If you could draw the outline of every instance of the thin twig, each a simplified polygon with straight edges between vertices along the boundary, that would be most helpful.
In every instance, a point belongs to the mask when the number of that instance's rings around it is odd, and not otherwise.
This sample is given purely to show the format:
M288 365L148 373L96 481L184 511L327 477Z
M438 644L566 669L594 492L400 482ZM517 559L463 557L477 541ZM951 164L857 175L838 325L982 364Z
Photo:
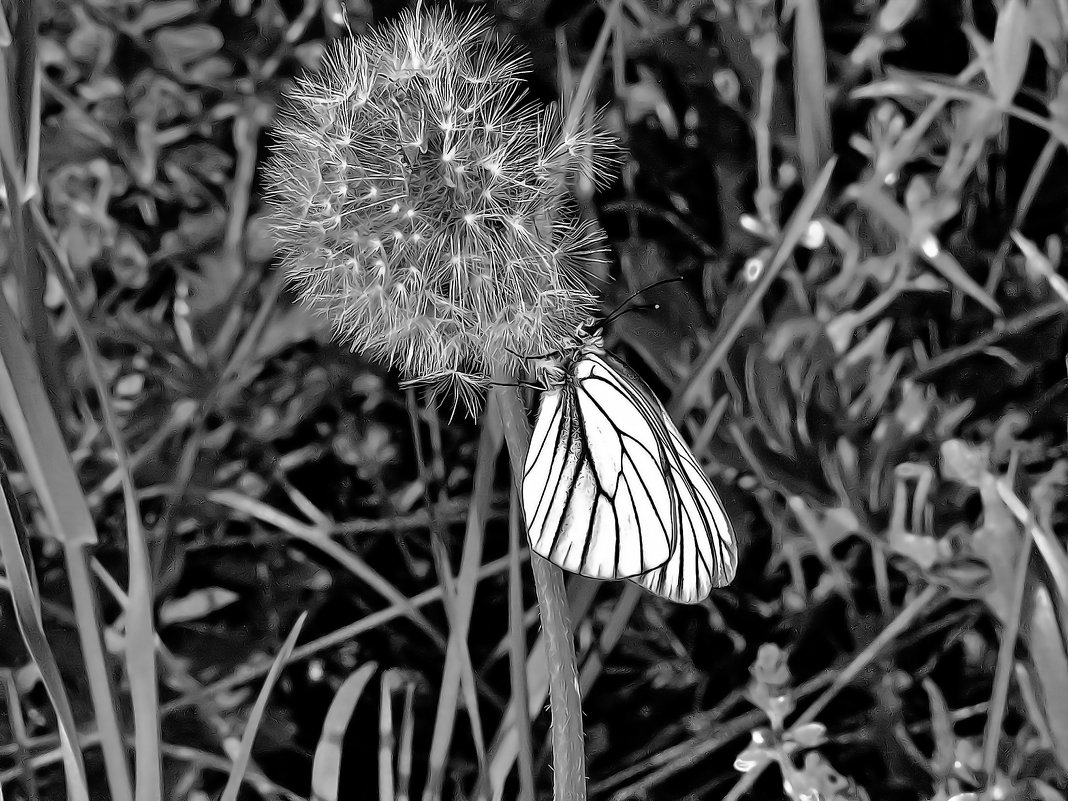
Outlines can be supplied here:
M919 382L928 381L939 373L966 359L981 353L1005 339L1022 334L1041 324L1065 314L1068 310L1063 301L1058 299L1033 308L1023 314L1002 323L995 322L992 330L968 343L935 356L906 376L904 380Z

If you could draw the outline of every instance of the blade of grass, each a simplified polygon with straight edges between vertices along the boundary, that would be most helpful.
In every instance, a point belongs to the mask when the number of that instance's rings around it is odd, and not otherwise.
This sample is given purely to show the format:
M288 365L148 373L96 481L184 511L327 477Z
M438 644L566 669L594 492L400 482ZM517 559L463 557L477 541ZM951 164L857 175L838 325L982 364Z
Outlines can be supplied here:
M447 760L454 729L458 691L462 680L465 687L465 704L468 710L480 771L485 763L485 744L479 716L469 652L466 645L474 603L476 584L474 577L482 557L485 523L491 501L497 461L503 441L495 397L488 399L481 432L460 570L457 580L453 583L450 576L442 575L443 581L454 586L454 591L446 587L445 597L452 596L452 602L446 605L450 628L449 638L428 762L428 776L422 795L423 801L431 801L439 796L446 772ZM446 558L443 554L440 559L443 563Z
M62 290L85 361L86 368L97 395L105 429L110 440L123 491L127 538L128 580L128 612L126 616L125 647L126 671L129 684L135 731L135 801L159 801L162 796L162 762L159 751L161 738L153 608L153 585L147 545L142 526L141 513L124 437L116 415L98 349L88 330L87 320L80 306L72 272L68 260L35 199L28 205L44 252L52 263L53 272Z
M994 780L998 746L1000 741L1015 657L1016 644L1019 633L1029 565L1031 560L1033 538L1031 530L1025 526L1023 543L1019 550L1014 581L1012 602L1000 641L990 707L984 731L982 769L987 779L988 793Z
M252 747L270 695L296 644L297 639L307 618L307 612L303 612L297 620L274 660L251 711L231 771L219 801L236 801L251 757Z
M799 153L805 183L809 185L818 178L820 167L832 156L828 99L830 95L827 84L826 55L819 5L816 0L791 0L794 11L794 85Z
M114 801L132 801L133 793L123 739L118 721L116 702L102 644L95 596L84 549L97 541L96 529L42 381L21 330L5 297L0 292L0 414L5 420L23 466L29 477L53 534L62 544L75 616L109 784Z
M378 775L379 801L396 801L394 766L395 738L393 721L392 696L394 685L400 681L398 669L392 668L383 673L380 685Z
M218 490L208 493L207 498L211 501L230 508L272 526L293 537L314 547L346 569L361 581L392 603L397 604L408 604L409 600L388 581L358 556L330 538L327 533L315 527L307 525L261 501L231 490ZM411 618L443 652L446 648L446 641L427 619L411 607L408 611Z
M624 585L621 596L612 609L612 614L602 630L597 646L583 664L580 676L580 687L584 693L589 691L604 666L604 659L612 651L624 632L643 595L643 590L636 584L629 582Z
M526 701L529 696L525 666L528 658L523 599L523 586L520 561L522 516L518 494L513 493L509 531L509 591L508 595L509 615L508 637L509 649L509 665L512 690L509 708L517 711L516 729L518 737L518 771L520 790L519 801L535 801L536 793L534 774L534 755L531 731L531 717Z
M858 99L879 99L896 96L914 98L921 95L930 95L930 102L946 102L954 100L966 102L981 108L985 105L992 106L995 101L989 95L971 87L957 85L953 80L946 82L905 75L897 75L891 78L873 83L853 91L850 97ZM1002 113L1020 120L1048 133L1068 147L1068 126L1063 125L1059 120L1047 118L1031 110L1012 104L997 109Z
M403 605L399 604L371 614L359 620L309 642L295 649L291 657L291 662L307 659L327 649L347 642L360 634L377 628L399 617L405 616L409 608L419 608L441 599L443 589L439 586L427 590L407 600ZM165 715L193 704L201 697L234 689L266 673L264 666L255 666L243 669L207 685L199 692L187 695L166 704L162 708ZM504 572L507 568L508 557L503 557L482 567L479 572L479 580Z
M22 770L25 789L25 797L35 799L40 797L40 789L35 772L27 764L30 751L29 738L20 698L19 688L13 670L5 668L0 671L0 683L3 687L8 719L12 737L13 759ZM0 801L2 801L2 786L0 786Z
M1033 582L1027 589L1030 599L1026 625L1033 683L1040 705L1040 711L1049 733L1053 751L1062 767L1068 766L1068 647L1060 624L1057 604L1050 589L1045 583Z
M209 770L229 774L233 763L225 757L203 751L197 748L169 743L163 743L160 750L167 758L187 763L203 770ZM292 791L275 783L262 773L250 767L246 772L244 782L256 790L262 798L280 798L289 801L305 801L303 797Z
M317 746L314 753L311 777L312 801L337 801L341 765L343 740L358 702L378 667L377 663L371 662L364 665L350 675L339 688L329 706Z
M397 787L395 801L410 801L410 788L413 760L414 722L414 693L417 685L412 681L405 681L405 694L397 759Z
M294 649L287 661L287 665L309 658L350 641L361 634L373 630L407 614L409 608L420 608L440 600L442 595L442 588L438 585L410 598L404 605L394 605L331 632ZM160 715L167 715L200 703L206 698L227 692L267 674L271 666L262 664L244 668L162 705ZM486 564L479 570L478 581L507 571L509 557L505 556ZM54 764L61 759L60 750L55 749L38 755L30 760L32 767L39 768ZM82 738L82 744L87 747L101 743L101 736L99 730L86 733ZM0 774L0 782L14 781L21 773L16 768ZM530 555L525 548L520 556L525 557Z
M601 781L591 789L598 797L612 791L611 800L617 801L650 795L652 788L671 777L707 760L708 756L766 722L767 716L762 710L754 709L739 716L725 720L713 710L690 717L694 724L693 732L700 732L696 737L644 755L641 761ZM838 668L829 668L795 688L795 696L802 698L822 689L832 682ZM729 701L719 707L721 711L732 708L733 703ZM620 788L626 782L633 782Z
M580 120L586 112L587 107L592 101L593 92L600 68L606 52L609 38L614 31L620 16L621 0L613 0L606 14L596 41L590 52L578 85L573 94L564 98L566 116L562 127L565 137L569 136L578 128Z
M0 412L5 418L22 464L39 496L40 503L56 538L75 546L94 545L97 541L96 530L61 433L29 346L6 298L0 297L0 357L5 363L5 389L0 394Z
M1034 541L1050 572L1059 602L1058 606L1062 610L1068 609L1068 554L1055 535L1043 526L1038 524L1025 505L1005 479L998 479L996 486L1000 497L1019 522L1029 529ZM1068 619L1064 624L1064 635L1068 639Z
M933 585L927 587L915 597L908 604L860 653L856 655L844 669L836 675L831 685L804 712L793 725L801 726L815 721L818 716L841 690L848 686L864 668L868 666L882 650L894 640L912 627L918 618L941 594L941 588Z
M609 796L610 801L628 801L649 796L651 790L671 776L677 774L683 769L680 765L691 765L697 763L766 722L766 716L759 710L754 710L719 725L699 742L688 741L672 748L659 757L671 756L663 764ZM592 788L600 795L619 782L618 777L610 777ZM742 782L750 775L746 774Z
M191 484L200 453L207 436L207 421L211 412L228 406L235 392L241 391L248 383L243 380L243 371L248 370L254 354L275 311L284 281L283 271L276 271L269 280L262 294L262 300L251 322L240 338L212 386L198 405L192 426L176 468L168 500L164 505L164 512L155 528L157 545L152 554L153 570L159 570L171 527L172 517L178 510Z
M996 321L988 332L967 343L934 356L905 376L903 380L921 382L928 381L941 372L950 368L971 357L981 354L1006 339L1024 334L1034 328L1064 315L1068 309L1060 298L1033 307L1022 314L1008 320Z
M714 374L750 318L760 305L768 290L788 260L820 206L827 189L837 158L832 158L823 168L815 182L810 185L787 224L770 262L764 268L735 317L721 322L714 335L714 344L697 361L689 377L679 386L669 407L671 417L678 421L690 411L698 396L710 383Z
M994 314L1000 317L1002 313L1000 306L964 269L950 253L941 247L935 248L922 247L912 241L912 224L907 211L899 206L887 193L868 184L856 185L846 192L846 196L855 200L865 209L891 228L915 253L919 255L933 267L952 285L978 302Z
M173 655L159 638L156 632L152 644L156 651L159 662L167 677L168 686L176 690L189 693L196 692L202 689L202 684L189 673L184 662ZM201 697L197 704L197 713L204 722L210 725L219 741L224 742L232 738L236 739L233 733L233 728L221 705L215 699ZM121 617L115 622L124 621L130 613L130 604L129 597L114 578L94 556L90 560L90 569L105 591L118 605L121 610ZM228 773L230 764L228 761L224 772ZM253 765L249 770L249 776L253 775Z
M0 50L0 163L7 192L7 205L11 221L9 232L13 245L9 250L19 283L19 305L23 321L40 361L39 367L46 385L53 394L48 395L50 402L61 398L64 385L59 355L44 302L46 275L34 255L35 243L32 228L25 219L25 203L37 189L37 176L27 172L36 171L40 129L39 112L39 71L37 40L39 10L34 2L12 6L12 45Z
M474 601L475 584L463 584L465 577L470 579L481 561L486 520L491 506L494 471L491 467L475 478L481 482L474 487L477 509L472 504L466 526L460 580L453 576L449 558L442 512L449 500L444 489L447 481L444 466L441 422L435 405L426 406L430 445L435 457L429 464L426 460L417 418L413 390L409 390L411 418L417 458L424 481L424 494L429 516L432 551L437 571L445 586L443 604L449 623L449 648L455 651L454 670L458 667L458 677L451 682L462 690L479 766L484 765L485 747L479 706L478 687L467 641ZM456 707L454 699L449 716L455 721ZM501 436L498 431L498 441L492 452L499 453ZM480 444L489 453L492 447L488 441ZM432 498L431 486L438 488ZM452 732L450 722L449 739Z
M68 797L74 801L89 801L86 774L73 715L58 666L44 631L30 569L25 559L19 533L18 512L13 509L14 497L7 479L6 466L0 464L0 486L4 495L0 507L0 554L11 589L17 624L31 657L38 669L44 687L56 716L61 742Z

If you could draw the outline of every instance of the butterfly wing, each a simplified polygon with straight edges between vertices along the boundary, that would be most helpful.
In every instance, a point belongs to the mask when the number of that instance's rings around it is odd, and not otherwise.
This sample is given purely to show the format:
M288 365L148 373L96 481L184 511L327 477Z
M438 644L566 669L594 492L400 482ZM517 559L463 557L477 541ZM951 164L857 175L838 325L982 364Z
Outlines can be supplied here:
M532 551L567 570L600 580L638 576L666 564L671 553L678 509L668 476L669 460L658 418L650 415L647 401L614 367L598 355L587 355L575 361L562 384L542 393L523 481L524 508Z
M633 579L650 591L678 603L698 603L706 598L714 587L721 587L733 580L737 566L737 547L735 533L716 491L672 422L665 416L664 423L671 440L671 476L680 504L679 526L676 547L671 557L665 565Z
M705 599L713 588L729 584L734 577L737 565L737 547L735 533L717 493L697 460L660 402L640 377L616 359L608 357L619 375L642 394L649 414L655 416L658 422L656 429L664 444L668 459L668 473L678 505L676 517L675 546L670 558L663 566L632 579L653 593L679 603L697 603Z

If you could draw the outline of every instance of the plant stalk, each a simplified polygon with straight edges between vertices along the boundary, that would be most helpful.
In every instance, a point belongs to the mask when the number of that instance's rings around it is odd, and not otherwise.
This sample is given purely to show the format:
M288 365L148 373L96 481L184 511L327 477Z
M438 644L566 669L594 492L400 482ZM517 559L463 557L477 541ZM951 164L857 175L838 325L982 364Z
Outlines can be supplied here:
M581 704L576 657L568 604L561 569L531 552L531 561L547 653L554 777L554 801L586 801L586 776ZM524 408L514 387L494 387L502 417L516 491L521 491L523 472L530 435Z

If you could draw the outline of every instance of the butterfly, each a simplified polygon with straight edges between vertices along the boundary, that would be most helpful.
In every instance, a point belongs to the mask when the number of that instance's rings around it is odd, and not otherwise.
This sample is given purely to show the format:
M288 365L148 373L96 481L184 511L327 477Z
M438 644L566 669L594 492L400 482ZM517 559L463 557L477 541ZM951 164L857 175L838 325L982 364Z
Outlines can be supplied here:
M566 570L597 579L631 579L653 593L679 603L697 603L734 578L737 565L737 542L731 523L716 491L659 400L640 376L606 351L594 325L588 323L576 334L574 344L538 364L542 390L521 489L531 550Z

